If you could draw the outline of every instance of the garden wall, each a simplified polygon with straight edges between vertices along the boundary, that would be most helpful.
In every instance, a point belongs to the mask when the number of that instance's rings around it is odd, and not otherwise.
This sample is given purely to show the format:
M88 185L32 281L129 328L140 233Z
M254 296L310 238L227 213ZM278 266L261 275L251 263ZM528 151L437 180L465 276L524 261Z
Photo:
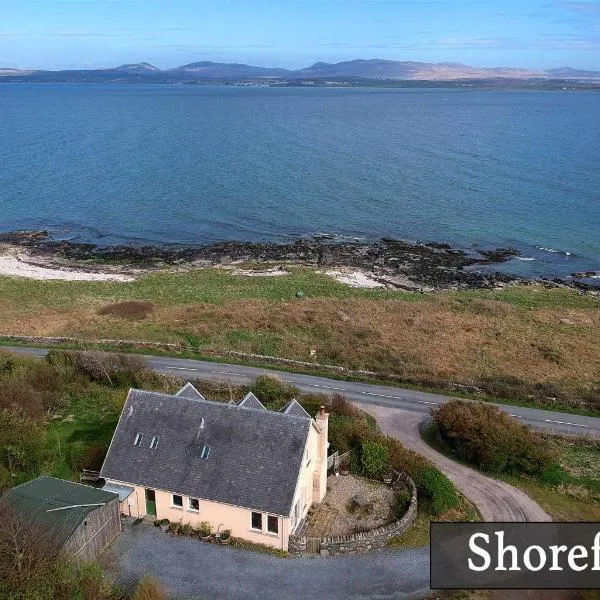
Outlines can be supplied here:
M362 532L346 536L334 536L322 538L316 544L321 556L327 556L359 554L379 549L385 548L389 539L405 532L413 525L417 514L417 490L413 481L406 473L397 473L397 478L409 488L411 493L411 499L408 509L402 519L388 525L370 531ZM291 536L289 540L288 549L290 553L298 556L308 554L315 540L308 540L302 533L299 537Z

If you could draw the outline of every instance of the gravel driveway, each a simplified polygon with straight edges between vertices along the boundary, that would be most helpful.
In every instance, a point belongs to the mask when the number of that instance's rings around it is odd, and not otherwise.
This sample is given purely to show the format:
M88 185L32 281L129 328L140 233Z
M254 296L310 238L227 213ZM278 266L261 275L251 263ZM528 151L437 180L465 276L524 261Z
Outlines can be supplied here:
M491 478L452 460L434 450L422 440L419 431L419 425L424 415L403 410L373 405L359 404L360 408L375 417L383 434L398 438L406 446L431 460L455 485L457 489L477 507L484 521L551 521L550 517L539 505L523 492L508 484Z
M270 555L207 544L191 538L171 536L150 525L138 524L127 528L105 553L102 562L121 584L132 584L145 574L150 574L163 584L174 598L221 600L292 600L308 598L320 598L330 600L398 600L423 598L429 593L429 552L427 547L413 550L387 551L360 556L321 558L278 558Z

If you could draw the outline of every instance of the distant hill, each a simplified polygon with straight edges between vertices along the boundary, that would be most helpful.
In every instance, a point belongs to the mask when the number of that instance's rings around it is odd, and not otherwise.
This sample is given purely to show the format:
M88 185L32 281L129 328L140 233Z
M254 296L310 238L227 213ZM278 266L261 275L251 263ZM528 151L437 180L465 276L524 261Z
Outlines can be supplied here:
M220 63L208 61L203 61L187 64L168 71L173 72L182 72L199 78L218 79L269 78L290 76L292 72L286 69L280 68L269 68L250 66L245 64L231 63Z
M380 59L366 60L359 59L332 64L319 62L305 69L294 72L294 76L309 77L352 77L372 79L436 80L479 79L486 79L499 77L515 79L521 78L544 77L544 72L524 69L494 68L477 68L457 63L429 63L406 61L378 60Z
M146 62L122 65L107 69L51 71L32 71L7 68L0 68L0 75L3 81L110 82L144 82L171 83L195 81L237 81L255 79L278 79L297 80L316 79L325 80L329 79L368 80L443 81L538 80L552 79L600 82L600 71L581 70L565 67L542 71L529 69L504 67L480 68L453 62L434 63L372 59L358 59L336 63L318 62L308 67L296 70L260 67L236 63L221 63L209 61L194 62L170 69L163 70Z
M143 63L125 64L110 70L121 72L132 73L151 73L160 72L159 68L146 62L141 62Z
M549 75L553 77L568 79L572 78L575 79L600 79L600 71L581 70L568 67L563 67L561 68L551 69L545 72Z

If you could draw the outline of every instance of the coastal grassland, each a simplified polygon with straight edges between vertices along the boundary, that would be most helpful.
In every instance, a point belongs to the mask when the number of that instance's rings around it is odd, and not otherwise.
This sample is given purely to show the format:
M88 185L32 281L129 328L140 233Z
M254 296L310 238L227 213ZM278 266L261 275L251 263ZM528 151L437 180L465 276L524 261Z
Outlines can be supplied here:
M224 269L203 269L179 273L148 274L132 282L74 282L0 278L0 334L70 336L92 340L104 338L177 343L198 354L232 350L374 371L405 384L541 405L556 409L600 411L600 339L595 333L600 325L600 301L568 289L532 285L508 287L500 291L476 290L422 294L399 291L352 289L310 268L295 267L287 277L243 277ZM144 310L137 310L131 303L144 302ZM304 298L295 297L300 290Z

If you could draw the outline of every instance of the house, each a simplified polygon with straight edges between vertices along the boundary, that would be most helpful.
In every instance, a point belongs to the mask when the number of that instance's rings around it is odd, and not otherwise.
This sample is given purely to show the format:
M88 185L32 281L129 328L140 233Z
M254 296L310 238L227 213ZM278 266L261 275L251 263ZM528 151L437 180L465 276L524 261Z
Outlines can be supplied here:
M311 505L319 503L326 493L328 416L322 408L314 420L294 399L279 411L269 411L251 392L238 402L221 403L206 400L189 382L175 395L137 390L130 390L101 471L107 482L105 488L120 493L122 513L136 517L153 517L196 526L207 520L215 531L230 530L232 536L286 550L289 537L305 517Z
M47 476L41 476L36 479L8 490L3 497L4 501L30 524L49 537L49 542L78 559L85 560L95 560L100 553L121 531L119 500L117 494L75 483Z

